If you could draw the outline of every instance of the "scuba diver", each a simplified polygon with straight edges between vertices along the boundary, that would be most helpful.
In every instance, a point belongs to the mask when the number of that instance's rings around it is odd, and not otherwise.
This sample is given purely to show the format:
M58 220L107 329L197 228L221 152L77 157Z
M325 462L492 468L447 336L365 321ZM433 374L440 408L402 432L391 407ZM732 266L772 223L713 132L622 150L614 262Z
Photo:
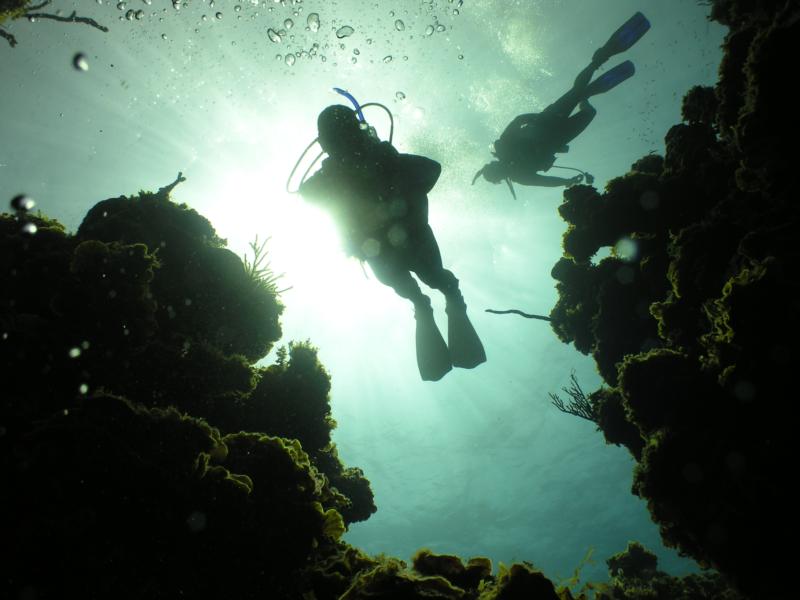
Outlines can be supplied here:
M415 310L417 363L422 380L438 381L453 367L472 368L486 361L484 347L466 315L466 306L455 275L444 267L437 242L428 221L428 195L441 173L441 164L425 157L399 153L390 142L379 140L372 127L367 126L359 105L349 93L335 87L336 91L350 99L357 110L341 105L330 105L320 113L317 121L319 146L328 155L317 172L300 184L299 192L306 200L322 205L332 213L342 232L347 253L367 262L378 280L412 302ZM444 293L448 318L448 343L444 340L435 323L429 297L423 294L412 272L424 283Z
M472 184L482 175L486 180L496 184L505 180L512 194L516 198L512 181L523 185L552 187L573 185L585 180L589 184L593 183L593 177L584 171L555 165L555 154L569 151L568 143L583 132L596 115L596 109L588 102L590 97L607 92L632 76L636 69L631 61L622 62L590 82L593 73L611 57L630 48L650 29L650 23L642 13L638 12L616 31L602 47L595 52L589 65L580 72L570 90L540 113L520 114L506 127L499 139L494 142L493 155L497 159L483 166L473 178ZM541 175L538 171L546 171L553 167L578 171L579 175L569 178ZM572 114L577 106L579 112Z

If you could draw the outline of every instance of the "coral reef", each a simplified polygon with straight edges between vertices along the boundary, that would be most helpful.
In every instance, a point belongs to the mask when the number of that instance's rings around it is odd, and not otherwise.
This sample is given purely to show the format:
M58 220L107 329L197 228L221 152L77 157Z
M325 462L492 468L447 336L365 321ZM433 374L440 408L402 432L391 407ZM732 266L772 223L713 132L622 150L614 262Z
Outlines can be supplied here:
M348 523L368 518L376 510L368 481L359 468L342 466L331 438L330 379L310 342L290 343L271 367L254 367L280 337L279 317L283 308L271 279L258 269L249 271L201 215L168 197L178 181L156 192L98 202L73 236L44 215L0 215L0 351L4 388L0 412L0 465L5 475L0 498L4 508L0 526L16 552L2 567L2 597L38 597L54 593L95 597L147 597L204 596L209 593L254 597L267 588L277 597L300 597L299 574L335 548Z
M553 329L561 340L592 356L608 386L589 395L592 411L608 442L626 446L637 460L632 491L645 499L666 543L720 572L751 598L779 597L780 561L770 552L754 552L753 548L776 548L788 543L781 506L785 496L789 433L774 412L791 383L789 367L799 359L791 338L798 329L798 278L796 273L798 212L793 179L793 134L800 118L781 88L786 84L780 61L797 53L800 30L800 8L791 2L714 1L711 16L730 26L717 88L695 87L684 96L683 122L666 133L666 156L644 156L627 174L609 182L603 195L587 185L567 189L560 213L570 225L564 237L564 256L551 271L561 298L551 314ZM612 256L593 264L591 259L601 247L612 247ZM638 597L616 592L607 598ZM665 594L646 597L686 597Z
M657 569L657 557L637 542L629 542L627 549L607 559L610 579L609 583L590 583L586 587L593 591L595 600L742 600L742 596L730 588L720 575L716 573L689 574L683 577L673 577Z

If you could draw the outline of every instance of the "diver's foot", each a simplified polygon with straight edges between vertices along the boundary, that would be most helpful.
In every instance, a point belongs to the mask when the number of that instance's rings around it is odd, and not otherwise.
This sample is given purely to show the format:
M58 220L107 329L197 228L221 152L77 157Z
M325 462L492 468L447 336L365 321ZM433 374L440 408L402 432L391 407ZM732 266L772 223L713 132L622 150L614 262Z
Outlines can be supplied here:
M416 336L416 347L417 363L421 378L425 381L438 381L451 370L452 366L449 350L433 318L433 312L428 298L423 296L425 301L415 302Z
M461 368L471 369L486 361L485 350L466 313L466 305L461 294L458 292L447 297L446 312L448 316L448 346L453 366Z

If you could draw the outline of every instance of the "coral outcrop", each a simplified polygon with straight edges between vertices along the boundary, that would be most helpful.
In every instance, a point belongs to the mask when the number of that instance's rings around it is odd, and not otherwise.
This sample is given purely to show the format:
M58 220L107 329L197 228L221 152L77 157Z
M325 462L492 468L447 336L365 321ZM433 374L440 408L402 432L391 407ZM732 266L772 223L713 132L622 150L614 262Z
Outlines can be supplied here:
M754 548L777 548L786 543L784 500L790 435L778 409L792 386L790 367L799 360L793 338L798 330L797 230L799 224L794 179L794 136L799 116L782 89L786 79L780 61L798 52L800 9L795 3L714 1L712 16L730 27L716 88L695 87L684 96L683 122L667 132L665 157L648 156L635 163L628 174L609 182L604 193L583 185L568 189L560 213L570 226L564 237L564 256L552 271L561 298L551 314L553 329L562 340L593 356L607 386L589 396L596 419L608 442L625 445L637 460L632 491L645 499L666 543L724 574L751 598L778 597L781 562L770 552L754 552ZM612 247L612 255L594 264L591 259L601 247Z

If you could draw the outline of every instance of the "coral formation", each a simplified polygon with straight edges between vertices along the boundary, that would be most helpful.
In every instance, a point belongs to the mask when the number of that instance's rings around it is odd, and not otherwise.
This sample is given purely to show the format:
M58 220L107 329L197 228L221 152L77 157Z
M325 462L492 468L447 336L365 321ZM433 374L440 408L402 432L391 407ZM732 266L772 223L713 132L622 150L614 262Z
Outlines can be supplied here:
M43 215L25 215L35 234L24 228L19 216L0 215L0 316L4 395L0 410L0 460L6 478L0 496L4 508L0 526L17 552L3 567L2 597L39 596L53 593L124 597L226 594L254 598L257 590L272 589L276 597L298 597L298 573L336 546L348 523L368 518L375 509L369 484L360 469L343 467L331 440L330 379L311 343L290 343L271 367L254 367L280 336L279 316L283 308L276 289L258 271L248 270L202 216L168 198L174 184L155 192L100 201L88 214L74 236Z
M609 583L593 583L586 586L593 591L595 600L742 600L742 596L730 588L720 575L716 573L689 574L683 577L673 577L657 569L657 557L637 542L629 542L627 549L607 559L610 579Z
M564 237L564 256L551 271L561 298L551 314L553 328L561 340L592 356L608 386L588 396L596 421L610 443L626 445L638 462L632 491L645 499L666 543L722 573L751 598L778 597L780 564L771 553L752 552L754 547L781 547L783 512L764 508L782 505L789 437L773 414L777 391L791 389L788 367L798 359L789 336L798 330L798 277L790 265L797 263L798 204L793 196L793 134L799 117L781 88L785 80L779 61L797 53L800 11L795 3L713 2L713 17L730 26L717 88L694 87L683 99L683 122L667 132L665 157L648 156L635 163L629 173L609 182L603 195L587 185L567 189L560 213L570 225ZM612 256L593 264L591 259L601 247L612 247Z

